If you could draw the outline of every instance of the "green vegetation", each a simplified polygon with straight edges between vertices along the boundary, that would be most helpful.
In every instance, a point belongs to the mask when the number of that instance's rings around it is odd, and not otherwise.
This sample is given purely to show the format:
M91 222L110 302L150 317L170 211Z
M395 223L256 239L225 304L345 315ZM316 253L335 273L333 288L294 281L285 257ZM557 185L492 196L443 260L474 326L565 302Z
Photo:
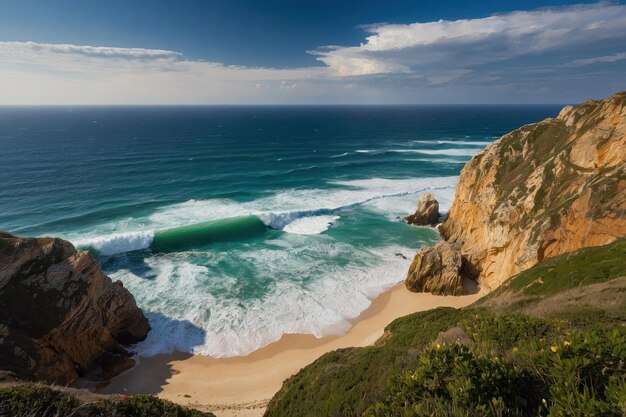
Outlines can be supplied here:
M429 348L421 354L415 370L406 372L397 380L390 383L388 399L371 406L365 413L366 417L426 416L560 416L622 416L626 411L626 336L617 331L607 333L577 332L535 340L521 340L504 353L496 353L501 347L494 338L486 339L486 346L475 345L467 346L454 344Z
M387 391L387 380L416 363L422 350L441 332L449 328L462 319L462 312L451 308L442 308L403 317L390 324L386 330L387 336L383 336L382 345L362 348L350 348L329 352L291 378L273 398L266 416L357 416L362 414L370 404L384 399Z
M548 297L568 289L572 289L587 285L605 282L620 277L626 276L626 238L609 245L585 248L578 251L551 258L534 267L520 273L486 297L480 300L478 304L484 304L489 301L497 299L507 292L511 292L518 296L535 297Z
M464 416L540 416L557 417L626 416L626 241L622 240L603 247L591 248L553 258L512 278L508 284L493 292L476 304L461 310L443 308L414 314L398 319L388 326L384 336L375 346L340 350L325 355L288 380L270 403L266 416L364 416L368 417L415 416Z
M24 383L0 388L0 416L5 417L156 417L216 417L212 414L185 408L170 402L148 395L120 396L94 396L88 399L83 398L79 399L72 394L70 390L32 383Z

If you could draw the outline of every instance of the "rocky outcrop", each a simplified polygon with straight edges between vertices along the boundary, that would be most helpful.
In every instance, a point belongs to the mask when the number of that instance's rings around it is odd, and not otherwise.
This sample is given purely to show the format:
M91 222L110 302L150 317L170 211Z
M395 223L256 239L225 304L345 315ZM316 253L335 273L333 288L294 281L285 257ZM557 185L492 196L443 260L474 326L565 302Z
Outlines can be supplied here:
M431 193L423 193L418 202L418 207L415 213L405 218L406 222L413 225L436 225L439 221L439 203Z
M107 378L134 365L128 351L121 346L144 340L150 328L147 320L136 304L132 295L125 289L120 281L114 282L102 272L98 263L89 252L76 250L70 242L54 238L20 238L0 232L0 339L0 369L13 372L21 378L38 379L61 384L71 383L80 376L95 372L99 378Z
M511 276L548 258L585 247L606 244L626 235L626 93L619 93L607 99L598 101L587 101L575 107L565 107L556 118L525 126L504 136L468 162L462 171L453 204L446 219L439 228L443 236L449 243L460 245L461 255L476 269L478 281L483 288L493 289Z
M462 258L458 247L455 247L447 242L443 241L432 247L423 248L417 253L412 262L405 282L406 288L413 292L429 292L438 295L462 295L463 291L462 268Z

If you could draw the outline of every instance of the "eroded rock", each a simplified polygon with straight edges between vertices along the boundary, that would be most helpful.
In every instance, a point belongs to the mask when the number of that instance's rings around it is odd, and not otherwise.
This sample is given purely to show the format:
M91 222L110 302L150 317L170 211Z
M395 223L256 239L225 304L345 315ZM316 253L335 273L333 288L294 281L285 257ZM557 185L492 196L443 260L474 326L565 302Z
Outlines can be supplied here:
M417 209L415 213L407 217L406 218L407 223L414 225L436 225L439 221L440 216L439 213L439 204L432 193L425 193L420 196Z
M408 289L413 292L428 292L438 295L463 295L462 264L463 266L462 257L458 246L451 245L450 243L443 241L438 243L433 247L423 248L416 254L409 269L405 284Z
M70 242L54 238L19 238L6 233L0 233L0 332L0 369L12 372L21 378L38 379L61 384L71 383L81 376L93 372L94 364L98 375L108 378L132 366L129 353L123 346L141 341L146 337L150 327L146 318L137 306L133 297L123 286L120 281L114 282L102 272L99 264L89 252L76 250Z

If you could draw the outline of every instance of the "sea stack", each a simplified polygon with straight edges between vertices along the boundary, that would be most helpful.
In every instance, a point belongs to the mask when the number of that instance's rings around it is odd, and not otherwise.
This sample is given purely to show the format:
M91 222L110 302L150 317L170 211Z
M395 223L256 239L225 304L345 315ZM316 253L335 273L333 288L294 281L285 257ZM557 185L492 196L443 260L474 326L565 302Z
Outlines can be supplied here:
M439 221L440 216L439 213L439 204L432 193L425 193L420 196L417 209L415 213L405 218L408 223L414 225L422 225L435 226Z
M89 252L76 250L70 242L56 238L21 238L5 233L0 233L0 338L0 368L12 372L20 378L39 380L60 384L68 384L87 374L105 380L132 366L134 362L123 345L135 343L145 339L150 329L147 319L137 306L133 297L119 281L114 282L104 274L95 258Z

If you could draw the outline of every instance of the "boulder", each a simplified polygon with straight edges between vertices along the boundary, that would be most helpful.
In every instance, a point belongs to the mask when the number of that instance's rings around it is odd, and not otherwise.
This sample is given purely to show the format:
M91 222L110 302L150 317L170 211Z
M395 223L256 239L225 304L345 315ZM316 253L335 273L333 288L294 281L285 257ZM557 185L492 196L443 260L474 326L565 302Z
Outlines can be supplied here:
M0 233L0 343L0 369L11 372L20 378L42 380L52 383L69 384L85 374L104 376L110 377L132 366L131 354L123 346L144 340L150 329L147 319L137 306L133 297L123 286L120 281L114 282L103 273L98 262L89 252L76 250L70 242L55 238L21 238L5 233Z
M415 225L436 225L439 221L439 203L431 193L423 193L418 202L418 206L416 212L412 215L406 217L406 221L410 224Z
M423 248L416 254L411 264L405 283L407 289L413 292L428 292L438 295L463 295L463 289L461 272L463 263L461 254L458 246L454 246L447 242L443 241L438 243L433 247Z

